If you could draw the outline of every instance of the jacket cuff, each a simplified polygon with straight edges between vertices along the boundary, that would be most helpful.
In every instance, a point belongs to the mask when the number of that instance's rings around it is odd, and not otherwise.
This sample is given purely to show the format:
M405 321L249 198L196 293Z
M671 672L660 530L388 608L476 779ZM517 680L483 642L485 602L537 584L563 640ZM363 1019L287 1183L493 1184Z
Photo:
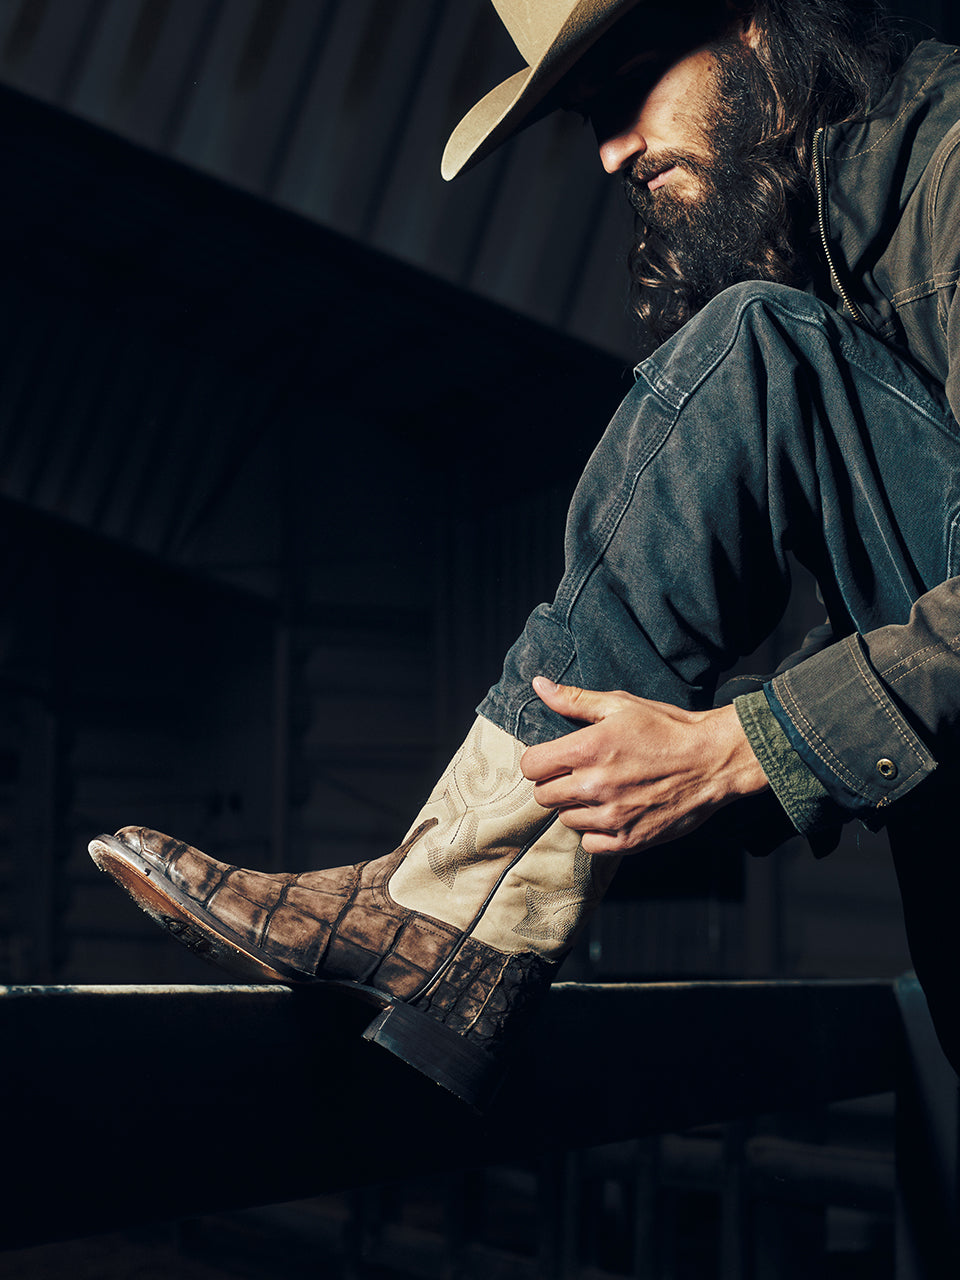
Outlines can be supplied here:
M734 706L748 740L770 784L771 788L798 833L808 835L832 825L838 821L837 807L827 790L794 749L769 704L765 691L761 690L736 697Z
M767 689L770 708L796 752L837 804L850 816L866 816L871 810L883 809L903 796L934 770L937 762L910 725L868 662L862 638L855 633L774 678Z

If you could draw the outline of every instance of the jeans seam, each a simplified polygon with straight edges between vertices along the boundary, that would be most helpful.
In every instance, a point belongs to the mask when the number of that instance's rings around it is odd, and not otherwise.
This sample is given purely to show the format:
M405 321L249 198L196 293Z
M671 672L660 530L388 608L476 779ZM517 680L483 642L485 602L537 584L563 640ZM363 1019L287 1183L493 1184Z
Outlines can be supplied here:
M572 612L587 583L603 559L632 502L639 480L669 438L676 424L679 411L668 405L672 415L663 430L652 444L647 455L633 473L628 483L624 482L621 501L614 505L605 520L599 527L595 550L580 573L567 575L570 580L568 589L557 595L556 603L564 628L571 637L570 624Z

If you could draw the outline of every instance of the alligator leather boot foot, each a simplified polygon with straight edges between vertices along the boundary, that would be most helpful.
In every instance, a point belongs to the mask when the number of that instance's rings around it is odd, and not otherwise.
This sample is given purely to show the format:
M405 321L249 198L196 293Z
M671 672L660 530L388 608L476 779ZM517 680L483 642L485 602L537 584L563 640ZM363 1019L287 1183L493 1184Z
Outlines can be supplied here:
M330 870L269 874L227 865L178 840L144 828L128 827L90 842L90 855L144 910L189 947L241 977L285 983L325 981L348 985L377 1008L364 1037L384 1047L481 1111L499 1082L510 1045L550 984L583 921L604 892L619 862L615 857L592 858L581 849L579 837L538 804L518 765L525 746L482 717L478 719L399 848L378 860Z

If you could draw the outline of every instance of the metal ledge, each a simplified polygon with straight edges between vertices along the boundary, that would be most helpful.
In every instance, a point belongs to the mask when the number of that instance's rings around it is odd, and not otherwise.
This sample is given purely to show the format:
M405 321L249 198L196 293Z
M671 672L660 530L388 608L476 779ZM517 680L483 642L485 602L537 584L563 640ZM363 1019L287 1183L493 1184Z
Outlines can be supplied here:
M555 986L489 1116L481 1120L381 1049L360 1039L371 1010L337 988L298 989L253 986L0 988L0 1080L6 1105L5 1146L12 1177L5 1196L0 1244L9 1247L108 1230L120 1225L285 1200L448 1168L526 1160L548 1149L567 1149L894 1089L902 1029L892 982L790 981Z

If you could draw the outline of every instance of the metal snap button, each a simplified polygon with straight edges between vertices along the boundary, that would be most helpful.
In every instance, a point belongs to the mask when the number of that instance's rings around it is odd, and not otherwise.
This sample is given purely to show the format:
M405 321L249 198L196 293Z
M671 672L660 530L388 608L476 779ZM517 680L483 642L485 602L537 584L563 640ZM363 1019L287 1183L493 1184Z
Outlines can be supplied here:
M898 775L898 769L896 765L892 760L885 758L881 758L876 765L877 770L882 777L887 780L892 780Z

